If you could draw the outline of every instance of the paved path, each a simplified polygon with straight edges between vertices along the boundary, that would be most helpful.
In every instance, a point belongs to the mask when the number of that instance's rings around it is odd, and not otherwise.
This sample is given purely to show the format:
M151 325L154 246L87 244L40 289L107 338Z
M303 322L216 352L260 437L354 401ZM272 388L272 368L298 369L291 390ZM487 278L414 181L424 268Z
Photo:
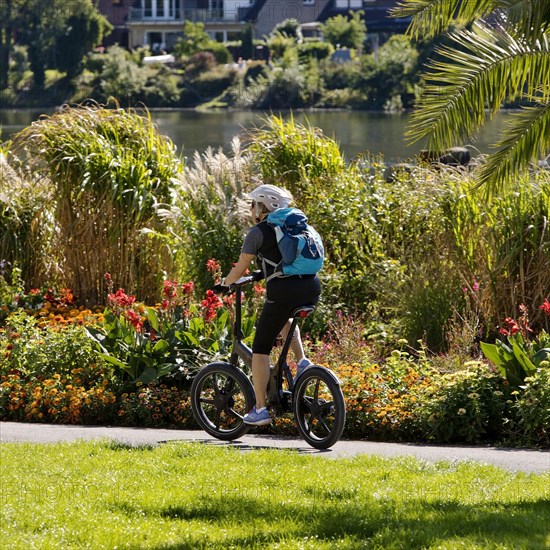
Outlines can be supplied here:
M487 447L459 446L441 446L342 440L330 449L325 451L319 451L310 447L302 439L277 436L248 434L236 441L230 443L217 440L202 431L138 428L58 425L0 422L0 442L21 442L50 443L97 439L109 439L133 445L156 444L177 441L191 441L214 445L229 445L246 450L265 448L294 449L298 452L332 458L349 457L361 454L377 455L387 457L412 456L429 461L475 461L496 466L507 470L537 473L550 472L550 451L543 451Z

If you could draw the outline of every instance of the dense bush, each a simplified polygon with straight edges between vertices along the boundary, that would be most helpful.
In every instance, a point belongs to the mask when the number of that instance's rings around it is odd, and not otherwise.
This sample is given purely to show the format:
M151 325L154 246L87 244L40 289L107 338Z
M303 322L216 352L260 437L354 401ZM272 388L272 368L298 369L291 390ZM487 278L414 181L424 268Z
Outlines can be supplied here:
M483 361L469 361L460 364L454 372L441 372L432 358L422 349L413 353L395 349L383 359L376 359L379 350L366 342L357 347L361 339L362 323L352 316L335 317L330 333L309 350L309 356L317 363L331 365L341 380L347 408L346 437L379 440L454 443L502 442L513 445L548 446L548 405L550 401L548 364L542 365L532 377L526 379L523 391L515 391L495 369ZM111 423L121 425L190 428L196 427L190 409L188 390L190 384L169 376L153 383L129 382L117 364L107 362L94 352L92 342L79 325L50 325L38 329L35 319L19 312L10 318L8 325L0 331L0 351L4 358L0 372L0 417L4 420L63 423ZM277 419L273 429L279 434L296 434L294 423L290 415Z
M315 59L319 61L329 57L334 51L334 47L330 43L319 41L313 41L309 42L304 42L299 44L298 48L300 57L302 61L311 58Z

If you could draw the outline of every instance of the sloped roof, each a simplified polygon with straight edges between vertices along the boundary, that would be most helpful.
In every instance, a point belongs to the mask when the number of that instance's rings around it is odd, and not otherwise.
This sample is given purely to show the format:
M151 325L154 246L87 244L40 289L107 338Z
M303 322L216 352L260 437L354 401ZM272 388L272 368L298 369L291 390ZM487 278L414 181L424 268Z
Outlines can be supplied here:
M364 18L368 32L384 32L388 31L395 32L405 32L411 21L411 17L393 18L389 16L390 7L378 6L366 6L361 9L364 11ZM332 1L319 15L318 21L323 22L330 18L340 15L347 15L350 11L346 8L337 8Z

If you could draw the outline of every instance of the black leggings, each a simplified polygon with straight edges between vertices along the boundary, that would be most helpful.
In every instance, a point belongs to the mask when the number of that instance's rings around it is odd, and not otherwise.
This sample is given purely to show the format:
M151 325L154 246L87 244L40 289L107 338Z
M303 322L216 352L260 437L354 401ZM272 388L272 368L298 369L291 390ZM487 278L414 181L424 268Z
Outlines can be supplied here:
M265 303L256 325L256 332L252 348L254 353L269 355L275 343L278 336L294 309L304 305L316 305L319 299L322 290L318 276L298 277L294 276L286 278L275 278L267 283L267 294Z

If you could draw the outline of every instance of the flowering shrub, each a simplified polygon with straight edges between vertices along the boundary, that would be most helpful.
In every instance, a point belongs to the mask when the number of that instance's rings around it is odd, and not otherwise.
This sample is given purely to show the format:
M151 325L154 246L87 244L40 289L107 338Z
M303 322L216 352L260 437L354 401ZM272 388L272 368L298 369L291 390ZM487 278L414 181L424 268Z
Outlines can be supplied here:
M233 298L229 296L222 300L209 289L199 305L193 301L195 288L193 282L179 283L173 280L164 281L162 304L154 308L138 303L133 295L127 295L122 288L114 292L110 274L105 274L109 287L108 306L104 313L102 327L88 326L87 332L96 345L99 355L125 374L130 381L148 384L169 376L188 381L198 369L221 355L227 355L231 344L229 311L225 306L231 306ZM209 269L217 271L220 266L211 259ZM251 331L250 323L246 323L249 334Z
M194 427L187 387L194 369L209 362L213 356L229 355L229 325L232 321L232 295L221 298L209 292L197 302L193 284L168 280L164 282L161 303L153 308L144 306L121 289L109 292L106 314L94 317L96 324L85 327L54 314L43 315L49 308L44 307L36 316L20 311L9 316L0 332L0 417L4 420L64 423L105 423L122 425L188 428ZM348 411L344 437L446 443L493 441L532 446L549 446L550 405L549 362L543 358L537 363L536 372L526 377L516 390L498 369L480 361L464 361L461 356L432 357L423 349L414 351L394 350L390 352L366 340L362 320L346 314L338 314L332 319L328 333L307 351L314 363L329 365L341 380ZM178 368L158 380L132 378L118 362L136 360L141 358L145 369L159 361L173 360ZM545 332L534 338L528 330L528 320L525 311L518 321L507 320L505 327L511 337L527 334L529 345L544 345ZM276 419L271 430L284 435L296 435L295 420L288 414ZM247 306L257 307L263 288L249 286ZM132 348L136 337L151 343L150 352L161 341L157 355L146 355L147 348ZM254 329L254 315L244 315L244 332L251 339ZM99 342L88 337L96 329ZM68 311L80 315L82 311L72 306ZM550 310L550 304L545 300L544 308Z
M26 293L24 289L24 282L21 277L21 270L15 265L11 270L11 281L7 282L4 270L0 270L0 327L4 323L10 313L21 310L33 315L44 317L52 315L60 315L59 320L65 319L69 322L77 317L81 318L84 308L78 310L75 306L76 297L71 289L65 288L58 290L48 286L44 286L40 288L32 288Z
M1 376L0 389L0 417L6 419L30 422L47 422L65 424L108 423L113 417L116 401L116 395L110 379L100 377L90 388L78 383L78 369L75 370L72 376L65 377L56 374L51 378L25 378L16 372Z
M341 380L347 408L346 431L351 437L376 439L411 440L420 435L414 430L414 413L420 405L420 395L422 390L430 384L430 376L436 372L426 363L416 363L410 355L396 350L384 363L343 365L336 368L336 373Z
M446 443L466 442L471 443L487 440L495 440L501 436L509 411L510 385L495 369L480 361L472 361L465 364L463 369L433 377L431 383L419 396L418 408L414 411L416 430L423 435L424 440Z
M98 377L98 370L106 369L107 365L96 353L82 326L75 324L41 325L40 321L24 312L13 313L7 320L5 327L0 328L0 374L4 374L14 371L20 371L26 376L49 378L56 374L66 376L75 369L79 369L80 377L84 385L91 383Z
M22 311L8 317L6 326L0 330L0 417L4 419L27 421L68 423L72 424L108 422L112 415L112 409L116 400L116 389L118 382L111 368L98 357L84 331L83 327L76 325L47 326L42 328L37 320Z
M126 426L140 426L190 428L195 428L196 424L192 414L189 396L187 392L176 387L169 387L163 384L150 384L146 386L139 384L136 391L123 393L120 397L117 406L117 422Z
M164 298L158 314L155 309L136 302L135 296L126 294L121 287L114 293L112 280L109 273L104 275L109 288L108 305L104 313L102 327L89 326L87 332L96 345L99 356L115 366L132 381L149 383L171 373L183 363L184 350L180 336L184 328L188 310L184 308L185 300L178 294L179 286L175 281L164 281ZM193 291L193 286L185 286L188 293L182 295L186 297Z

